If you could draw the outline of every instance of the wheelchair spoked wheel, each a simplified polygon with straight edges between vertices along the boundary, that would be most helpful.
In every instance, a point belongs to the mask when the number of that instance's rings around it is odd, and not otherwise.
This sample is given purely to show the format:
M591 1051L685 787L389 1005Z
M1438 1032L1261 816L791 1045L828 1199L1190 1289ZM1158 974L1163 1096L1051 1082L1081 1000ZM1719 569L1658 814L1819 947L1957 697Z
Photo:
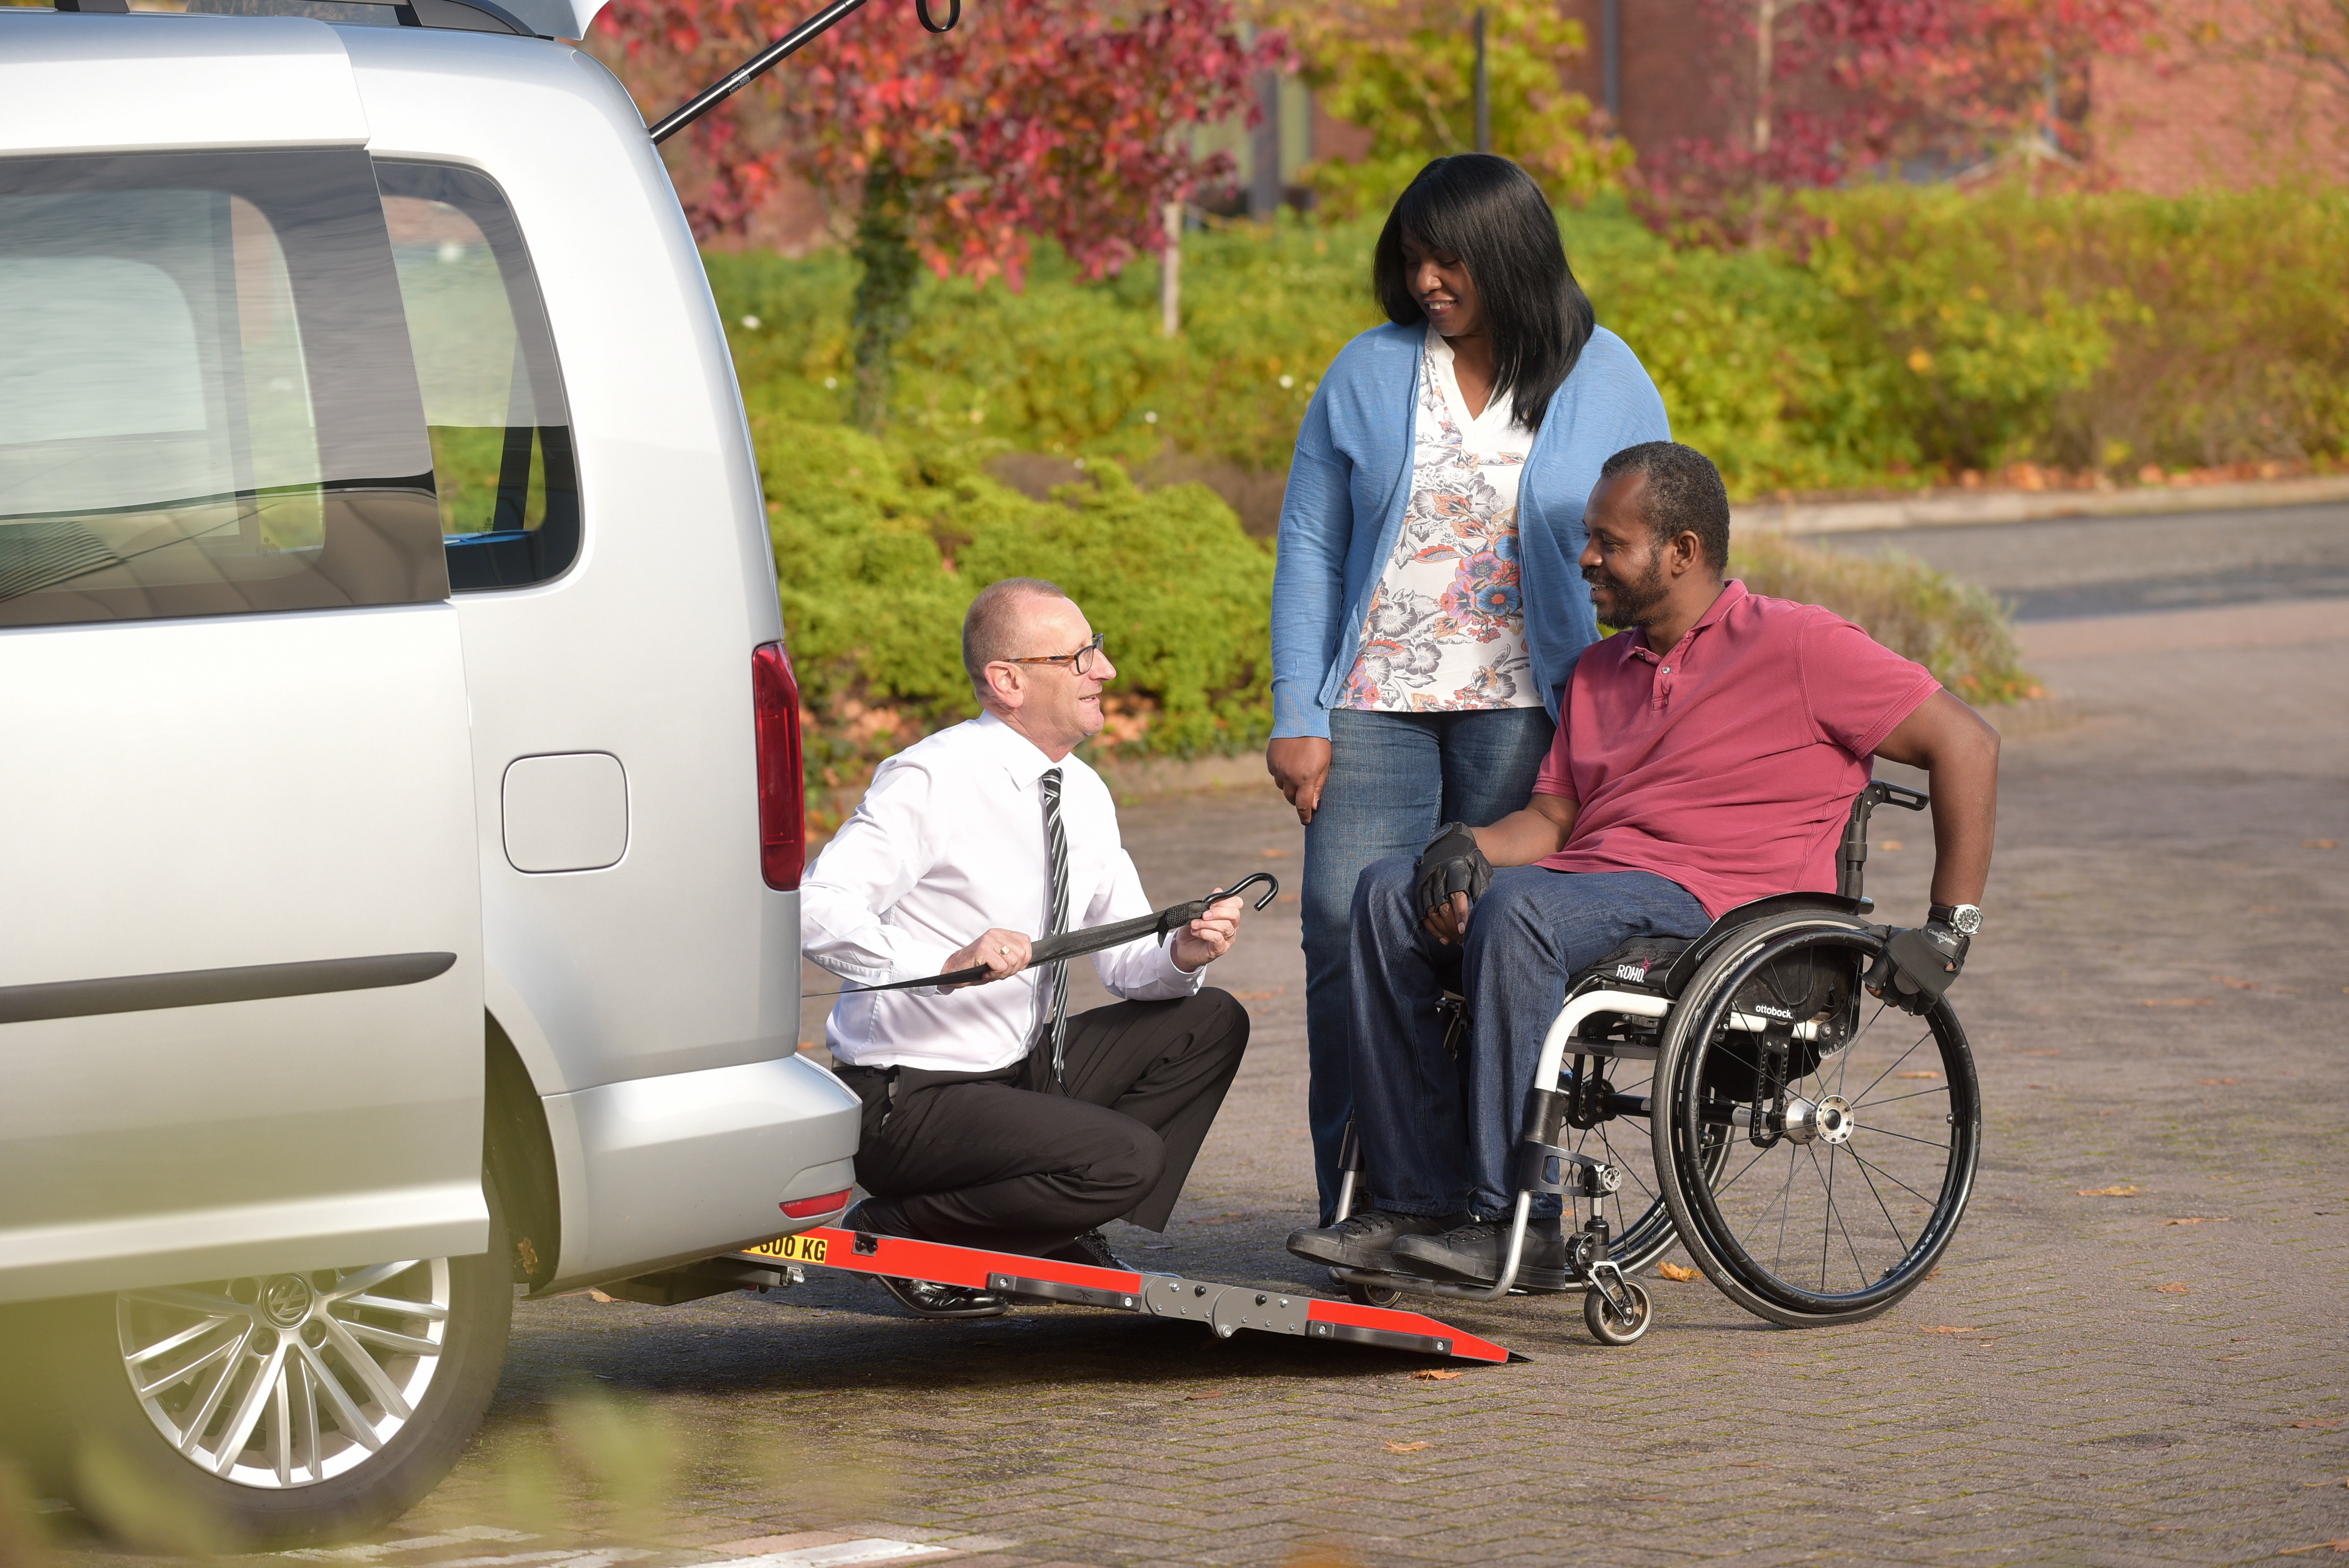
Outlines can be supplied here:
M1626 1274L1645 1271L1661 1259L1677 1241L1676 1224L1658 1182L1651 1180L1651 1156L1641 1145L1651 1140L1640 1119L1604 1120L1588 1130L1570 1126L1561 1129L1557 1142L1574 1152L1604 1159L1623 1175L1620 1190L1598 1200L1568 1198L1565 1222L1569 1233L1589 1221L1594 1202L1609 1226L1609 1255ZM1653 1094L1654 1065L1630 1058L1583 1058L1584 1070L1598 1072L1619 1099L1649 1099ZM1695 1164L1706 1181L1717 1180L1728 1160L1731 1143L1728 1129L1715 1129L1699 1146ZM1572 1092L1574 1073L1563 1074L1561 1088Z
M1885 943L1857 918L1810 912L1764 923L1725 943L1690 982L1666 1029L1656 1074L1660 1095L1652 1129L1656 1170L1681 1240L1717 1288L1754 1314L1792 1328L1857 1322L1888 1310L1925 1279L1954 1234L1970 1194L1981 1142L1978 1084L1968 1044L1945 997L1921 1018L1875 1000L1857 983ZM1826 1032L1811 1041L1770 1021L1790 1017ZM1760 1140L1752 1125L1756 1089L1764 1095ZM1786 1112L1776 1114L1772 1078L1785 1081ZM1718 1139L1727 1161L1706 1172L1708 1154Z

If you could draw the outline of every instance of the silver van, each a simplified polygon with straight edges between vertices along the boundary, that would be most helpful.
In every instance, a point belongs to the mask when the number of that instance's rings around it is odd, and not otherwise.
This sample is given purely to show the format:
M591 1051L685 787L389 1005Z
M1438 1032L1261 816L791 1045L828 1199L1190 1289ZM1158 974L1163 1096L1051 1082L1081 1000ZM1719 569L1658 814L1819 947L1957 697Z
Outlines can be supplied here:
M726 345L690 232L636 108L602 65L560 39L585 31L589 0L196 0L172 14L0 7L0 1355L27 1372L68 1476L102 1461L226 1544L284 1542L362 1527L407 1507L441 1477L487 1406L514 1299L595 1284L660 1302L757 1282L709 1258L835 1217L852 1187L855 1099L796 1050L802 801L797 715L758 476Z

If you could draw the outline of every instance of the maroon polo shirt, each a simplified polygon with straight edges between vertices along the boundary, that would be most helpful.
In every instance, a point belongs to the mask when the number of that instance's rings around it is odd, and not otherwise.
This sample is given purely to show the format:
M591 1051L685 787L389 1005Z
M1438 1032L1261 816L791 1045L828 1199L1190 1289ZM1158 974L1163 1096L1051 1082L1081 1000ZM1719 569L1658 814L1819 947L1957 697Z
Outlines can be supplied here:
M1835 856L1852 799L1868 779L1874 748L1940 687L1928 670L1874 642L1860 627L1819 607L1751 593L1734 579L1669 654L1659 657L1638 627L1622 631L1583 652L1567 689L1556 738L1534 789L1580 804L1567 846L1540 863L1561 872L1651 872L1687 888L1714 917L1751 899L1794 891L1834 891Z

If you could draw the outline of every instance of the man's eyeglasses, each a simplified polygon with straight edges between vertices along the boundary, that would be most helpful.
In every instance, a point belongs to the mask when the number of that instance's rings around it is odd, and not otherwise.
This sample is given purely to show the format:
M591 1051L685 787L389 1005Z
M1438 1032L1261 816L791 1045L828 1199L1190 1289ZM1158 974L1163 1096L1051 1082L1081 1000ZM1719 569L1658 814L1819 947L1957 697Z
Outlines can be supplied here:
M1016 664L1040 663L1044 664L1069 663L1076 676L1086 676L1100 660L1102 654L1104 634L1097 632L1083 647L1066 655L1012 658L1000 661Z

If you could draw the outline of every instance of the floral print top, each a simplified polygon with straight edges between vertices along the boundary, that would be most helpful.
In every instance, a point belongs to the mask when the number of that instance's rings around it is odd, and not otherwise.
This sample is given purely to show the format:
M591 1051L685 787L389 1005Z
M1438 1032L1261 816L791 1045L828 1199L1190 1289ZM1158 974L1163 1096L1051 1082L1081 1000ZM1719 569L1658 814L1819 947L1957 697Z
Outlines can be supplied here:
M1420 713L1538 706L1525 638L1516 521L1516 492L1534 433L1515 423L1510 399L1495 397L1481 416L1470 417L1458 386L1450 345L1430 325L1423 360L1411 490L1396 549L1370 600L1359 658L1337 707Z

